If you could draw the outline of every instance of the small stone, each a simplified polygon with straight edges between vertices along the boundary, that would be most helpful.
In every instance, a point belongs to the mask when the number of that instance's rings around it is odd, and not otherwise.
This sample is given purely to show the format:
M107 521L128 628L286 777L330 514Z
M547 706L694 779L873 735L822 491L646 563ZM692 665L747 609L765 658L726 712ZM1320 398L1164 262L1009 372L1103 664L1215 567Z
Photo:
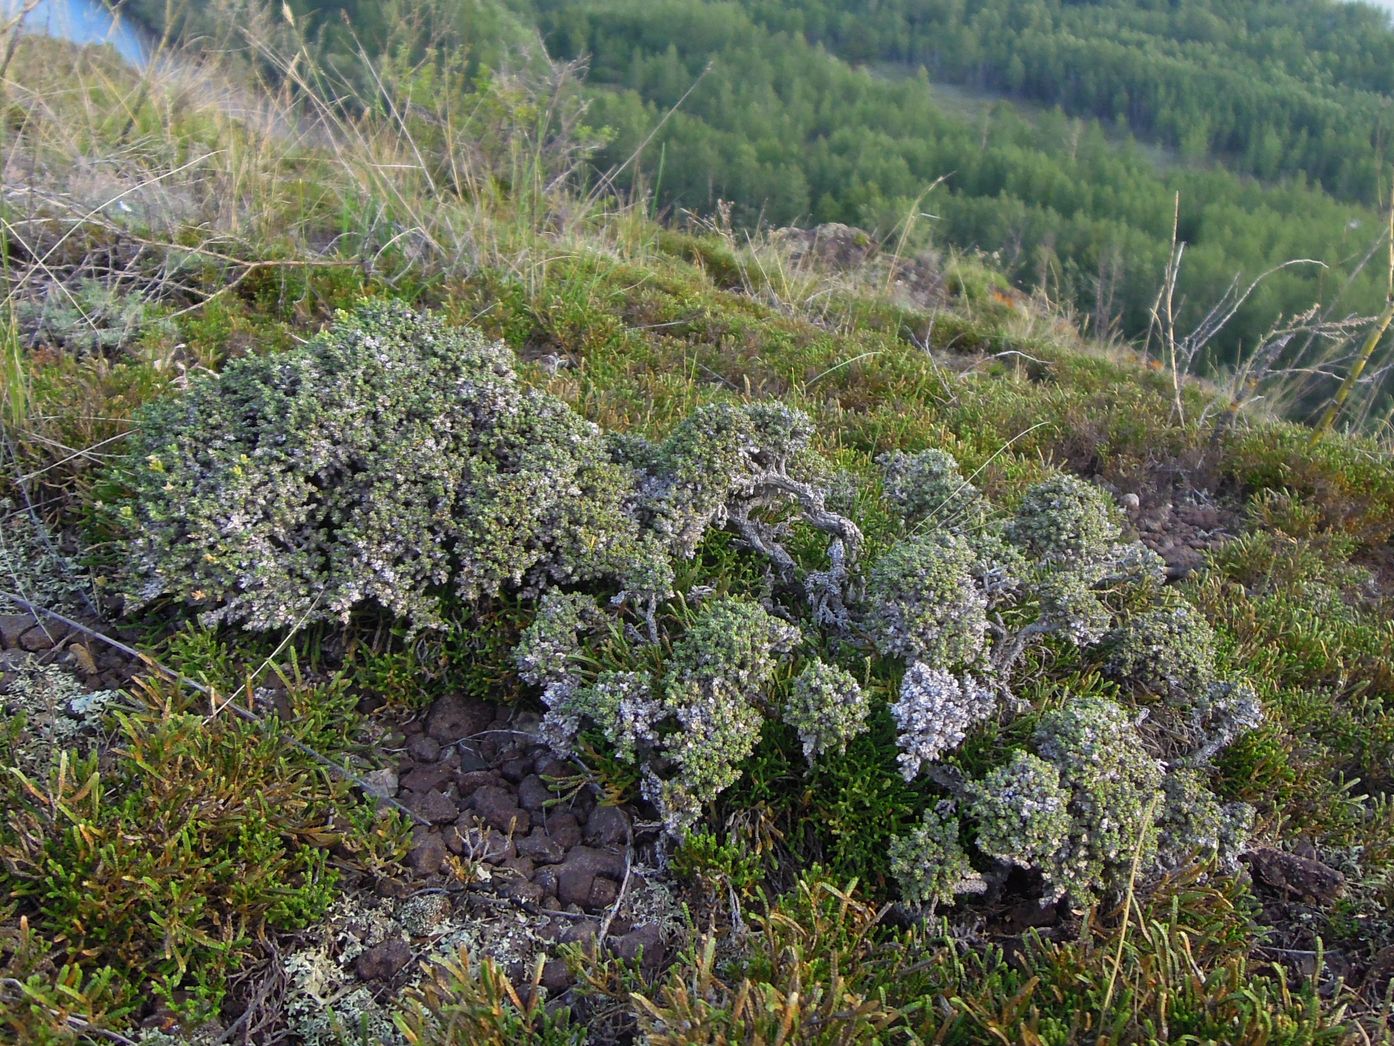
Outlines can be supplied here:
M518 852L542 864L553 864L564 860L566 850L541 827L535 827L529 834L517 840Z
M540 755L537 760L537 773L543 777L576 777L576 768L568 761L552 755Z
M598 876L618 880L623 876L624 862L622 857L589 847L579 846L571 850L564 861L557 866L557 892L560 899L566 904L584 905L590 902L594 882Z
M364 693L359 698L355 709L362 715L371 715L387 705L387 701L381 694L373 693Z
M530 774L533 764L532 759L519 756L507 761L501 767L502 775L512 783L517 784Z
M475 770L460 773L455 778L459 793L463 798L467 798L479 788L487 786L501 785L502 777L494 770Z
M398 790L398 776L396 771L388 766L364 775L361 779L363 789L368 795L382 799L389 799L395 796Z
M420 875L432 875L438 873L446 858L448 851L446 843L442 835L438 832L419 827L413 830L412 840L413 844L406 858L407 866Z
M11 649L19 648L21 636L36 625L36 619L31 615L0 615L0 647Z
M545 825L548 835L559 845L565 849L569 849L576 846L581 842L582 836L579 821L571 812L559 811L546 816Z
M663 946L661 932L656 924L646 924L610 941L610 949L619 958L626 961L633 961L639 958L642 950L642 965L646 968L654 968L660 964L663 956Z
M422 794L412 793L406 804L422 818L433 824L441 824L453 821L459 816L459 808L455 801L437 789Z
M437 762L419 765L402 775L399 786L404 790L420 793L435 791L444 791L455 779L455 774L449 765Z
M561 935L561 943L579 943L588 944L594 941L598 935L598 925L593 919L575 920Z
M468 800L470 807L478 813L481 819L502 831L518 833L527 833L531 826L531 818L527 811L519 809L516 804L516 796L510 791L500 786L488 786L475 790Z
M535 870L534 862L530 858L523 856L516 856L499 862L499 867L513 873L522 878L531 879Z
M491 769L490 761L482 755L476 743L462 741L456 746L459 753L460 767L462 772L482 771Z
M31 653L38 653L50 650L56 645L56 635L51 628L46 630L43 626L36 626L23 633L19 638L19 648Z
M544 755L537 760L536 771L541 777L564 778L575 776L576 768L565 760L548 755Z
M518 783L518 801L523 808L536 812L544 809L547 802L556 797L537 774L529 774L521 779Z
M523 880L514 880L504 885L501 890L504 896L535 905L540 903L545 895L542 888L533 883Z
M595 879L594 873L580 866L569 866L569 862L555 866L557 870L557 895L564 904L570 905L588 902Z
M413 953L409 943L399 938L392 938L377 945L360 954L355 961L355 971L362 980L388 980L399 972L411 961Z
M542 866L535 870L532 880L550 894L555 894L557 887L557 877L555 868L550 866Z
M611 880L601 877L596 877L593 881L587 904L590 908L597 910L608 908L614 904L619 895L619 884Z
M593 845L610 846L624 844L628 837L628 818L618 807L601 805L596 807L587 820L585 835L586 842Z
M569 969L565 961L558 959L550 959L543 966L540 982L543 987L553 994L563 992L571 986L572 980Z
M410 756L419 763L432 763L438 760L441 752L441 745L437 740L428 736L421 735L411 739L407 746L407 751Z
M1340 872L1318 861L1268 847L1259 847L1243 856L1253 876L1259 883L1282 896L1297 899L1313 905L1327 904L1339 898L1345 891L1345 878Z
M1394 979L1394 946L1386 946L1374 955L1367 968L1360 989L1362 995L1371 1000L1384 1000L1390 984Z
M375 884L375 892L379 897L390 898L401 898L407 896L414 888L411 884L400 879L389 877L380 877Z
M486 703L469 699L461 695L451 694L437 699L433 704L427 717L426 733L441 744L449 744L478 733L488 727L495 717L495 709Z

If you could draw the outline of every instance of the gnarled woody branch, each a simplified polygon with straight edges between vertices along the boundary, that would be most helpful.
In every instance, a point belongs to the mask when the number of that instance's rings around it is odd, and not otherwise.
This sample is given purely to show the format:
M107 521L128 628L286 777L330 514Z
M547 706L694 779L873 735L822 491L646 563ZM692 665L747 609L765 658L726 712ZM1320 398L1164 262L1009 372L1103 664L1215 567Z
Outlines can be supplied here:
M849 519L827 508L824 492L810 484L794 479L781 468L763 473L751 479L747 492L727 505L728 521L751 547L771 560L782 577L792 582L798 580L798 565L779 540L782 529L755 518L753 514L792 496L805 520L816 529L832 536L828 547L829 569L809 572L802 580L816 623L842 629L848 625L847 603L856 600L854 569L863 541L860 529Z

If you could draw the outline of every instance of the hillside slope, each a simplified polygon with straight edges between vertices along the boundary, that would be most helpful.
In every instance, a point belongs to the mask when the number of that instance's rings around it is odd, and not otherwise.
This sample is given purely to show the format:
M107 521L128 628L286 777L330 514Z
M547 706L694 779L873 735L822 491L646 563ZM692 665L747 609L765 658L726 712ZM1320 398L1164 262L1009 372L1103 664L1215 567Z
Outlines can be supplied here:
M219 6L186 13L175 25L203 37L243 44L236 26L255 24L290 48L300 32L324 61L370 94L372 82L355 80L360 52L400 62L463 52L471 69L529 62L538 33L553 56L587 64L592 114L609 139L590 175L651 196L667 214L709 214L724 205L741 228L836 221L865 227L879 238L983 250L1023 289L1041 289L1100 334L1145 335L1175 236L1186 247L1173 304L1181 331L1196 331L1230 282L1259 282L1197 355L1206 370L1263 357L1276 346L1271 334L1316 305L1327 319L1378 313L1388 281L1370 256L1381 230L1391 123L1386 59L1394 41L1388 19L1364 6L1342 2L1149 5L1007 0L967 8L958 3L758 2L592 0L560 4L539 0L416 1L401 9L336 2L293 3L294 30L261 0L224 0ZM1284 343L1281 362L1306 379L1290 410L1317 411L1334 388L1321 348L1302 338ZM1366 381L1374 425L1390 408L1382 372ZM1000 103L966 114L953 98L964 89L990 93ZM168 17L160 4L136 8L158 24Z
M319 93L324 70L261 53L294 92L247 89L256 106L233 114L188 79L138 78L106 54L22 41L3 81L3 552L0 741L0 1032L15 1041L464 1042L981 1041L1033 1033L1041 1041L1370 1041L1388 1018L1394 853L1391 577L1394 465L1380 442L1279 422L1258 409L1277 387L1204 383L1079 329L975 257L893 243L842 226L745 236L720 220L665 226L582 177L599 144L568 68L374 67L378 105Z

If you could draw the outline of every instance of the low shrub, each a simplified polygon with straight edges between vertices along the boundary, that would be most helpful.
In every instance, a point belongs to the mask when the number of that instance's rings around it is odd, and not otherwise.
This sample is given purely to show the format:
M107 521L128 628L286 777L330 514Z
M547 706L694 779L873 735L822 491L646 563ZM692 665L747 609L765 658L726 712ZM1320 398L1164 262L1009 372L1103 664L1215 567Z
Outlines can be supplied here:
M895 867L905 898L935 902L1018 863L1041 872L1049 895L1087 903L1121 886L1133 864L1188 859L1191 851L1228 853L1246 821L1219 809L1196 774L1259 718L1254 692L1217 679L1213 637L1181 597L1163 593L1160 559L1123 539L1119 512L1101 490L1072 476L1052 475L1030 487L1012 512L999 513L941 449L881 455L882 492L834 493L834 470L815 452L816 428L805 413L779 403L707 403L657 439L600 430L561 402L520 383L507 348L389 302L368 302L299 349L241 362L146 411L137 434L126 514L134 550L128 588L136 601L171 595L193 606L203 620L270 630L372 610L392 614L410 630L469 627L470 616L505 598L527 622L511 659L520 678L542 692L544 736L557 751L603 762L608 780L633 782L679 840L752 765L768 722L798 736L805 776L832 765L888 712L897 736L895 762L915 791L888 822L907 826L867 871L879 882ZM1013 693L1023 666L1047 647L1100 667L1134 690L1139 708L1162 697L1166 712L1150 723L1115 701L1043 687L1028 701ZM950 766L973 731L1001 728L1019 738L976 784ZM1194 772L1171 782L1197 809L1190 822L1167 808L1162 760L1186 760ZM881 536L870 550L861 526L832 507L861 506ZM1159 818L1180 841L1158 850ZM1038 718L1033 735L1012 724ZM878 707L869 694L899 694Z

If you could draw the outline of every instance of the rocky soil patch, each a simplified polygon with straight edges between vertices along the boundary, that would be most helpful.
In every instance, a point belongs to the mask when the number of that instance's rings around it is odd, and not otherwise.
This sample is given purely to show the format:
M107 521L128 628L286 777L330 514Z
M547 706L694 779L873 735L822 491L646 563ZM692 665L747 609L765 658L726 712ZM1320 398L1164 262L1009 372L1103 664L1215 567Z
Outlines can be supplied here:
M567 944L593 945L652 974L660 970L678 945L682 922L679 906L657 871L657 856L632 811L604 803L579 767L556 758L536 737L537 714L449 695L401 726L389 752L394 762L369 777L374 792L403 804L419 818L400 874L348 889L320 928L307 935L307 946L284 957L278 973L295 1032L307 1042L338 1042L343 1029L376 1028L384 1041L396 1041L388 1019L394 996L419 979L423 963L467 956L475 963L486 956L498 963L518 986L527 985L541 963L540 983L550 998L565 1005L575 980L560 951Z
M78 746L98 733L104 712L118 700L118 690L128 685L138 664L123 654L51 618L40 619L30 614L0 614L0 717L24 717L25 729L15 740L13 764L30 776L46 776L54 752Z

